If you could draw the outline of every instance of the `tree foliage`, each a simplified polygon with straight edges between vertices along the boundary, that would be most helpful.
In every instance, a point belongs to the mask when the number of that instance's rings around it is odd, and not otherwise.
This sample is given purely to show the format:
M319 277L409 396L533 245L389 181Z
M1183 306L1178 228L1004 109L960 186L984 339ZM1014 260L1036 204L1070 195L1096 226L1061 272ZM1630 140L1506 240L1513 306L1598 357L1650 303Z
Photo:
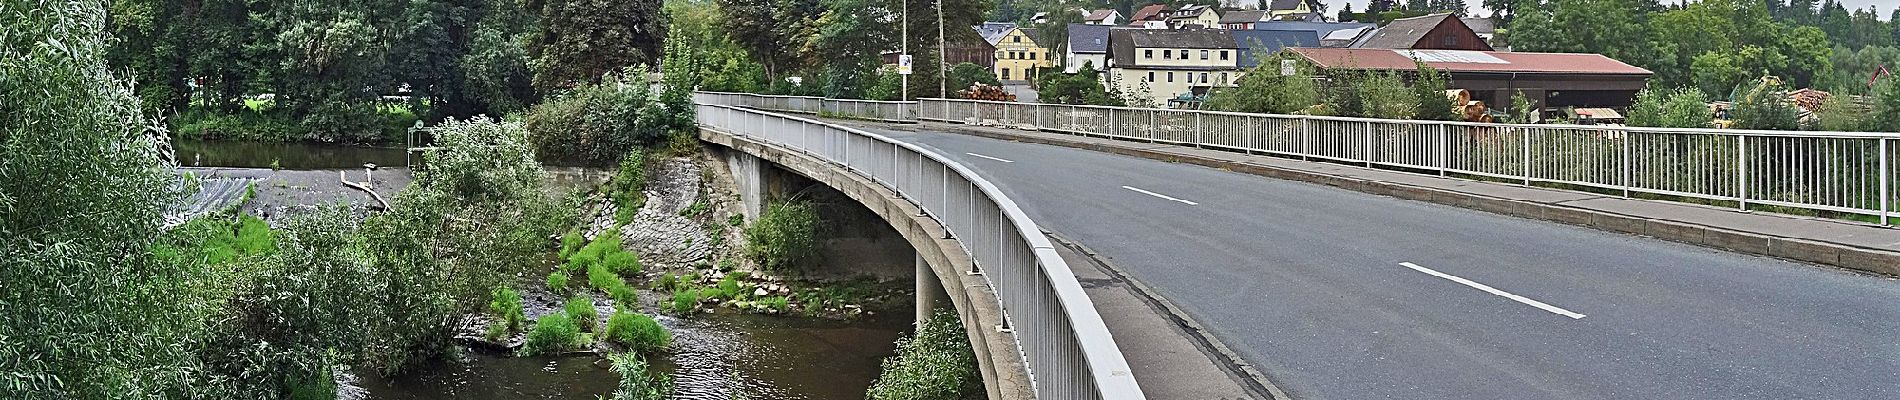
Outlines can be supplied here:
M1627 121L1629 125L1647 127L1684 128L1708 128L1711 121L1711 113L1707 103L1706 96L1702 91L1685 87L1678 87L1674 89L1665 89L1650 87L1638 93L1635 103L1629 108Z
M661 46L665 41L667 24L660 0L526 0L527 7L537 13L540 19L539 29L532 38L532 63L535 87L545 91L597 82L603 77L634 65L657 64L661 57Z
M1259 65L1249 70L1236 82L1236 86L1215 91L1208 100L1208 107L1215 110L1242 112L1281 114L1301 113L1320 103L1320 90L1312 75L1315 69L1307 63L1297 63L1294 75L1284 76L1279 73L1282 60L1292 59L1283 54L1278 56L1263 57Z
M1052 73L1043 75L1038 85L1038 100L1043 103L1050 104L1101 105L1106 106L1122 106L1127 105L1119 94L1105 89L1101 75L1092 64L1084 64L1075 74Z

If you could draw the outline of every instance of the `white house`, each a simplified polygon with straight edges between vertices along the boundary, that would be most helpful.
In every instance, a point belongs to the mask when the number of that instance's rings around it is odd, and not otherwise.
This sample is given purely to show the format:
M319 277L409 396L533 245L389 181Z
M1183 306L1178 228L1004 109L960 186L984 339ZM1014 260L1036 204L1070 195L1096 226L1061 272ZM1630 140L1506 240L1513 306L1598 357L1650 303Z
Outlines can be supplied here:
M1102 9L1086 13L1083 20L1085 24L1092 25L1117 25L1122 17L1117 10L1110 9Z

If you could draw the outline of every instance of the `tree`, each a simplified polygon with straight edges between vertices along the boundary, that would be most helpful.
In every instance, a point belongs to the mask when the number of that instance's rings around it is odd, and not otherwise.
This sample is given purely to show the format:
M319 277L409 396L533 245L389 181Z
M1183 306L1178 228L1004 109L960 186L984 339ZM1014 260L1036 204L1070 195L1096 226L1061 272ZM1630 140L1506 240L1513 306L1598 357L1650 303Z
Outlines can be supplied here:
M1657 50L1651 47L1652 32L1648 27L1648 16L1638 0L1551 0L1547 3L1537 0L1522 0L1514 8L1517 13L1507 29L1509 41L1516 51L1583 53L1596 53L1641 67L1652 66Z
M880 56L882 51L899 48L896 31L889 22L900 19L895 10L886 8L885 0L823 0L824 12L817 22L817 32L805 45L817 54L827 54L827 61L822 65L825 85L824 96L838 98L860 98L867 87L874 83L876 70L882 63Z
M950 72L948 85L951 90L959 90L968 88L976 84L981 84L1000 87L1001 83L996 76L987 69L972 63L958 63Z
M1210 109L1224 111L1279 114L1292 114L1304 112L1320 102L1318 86L1312 77L1313 67L1305 63L1296 63L1295 75L1283 76L1279 70L1281 61L1289 59L1285 53L1277 56L1263 57L1260 64L1249 70L1238 79L1234 87L1219 89L1209 96L1207 104Z
M1883 80L1874 92L1873 117L1868 126L1870 130L1882 132L1900 132L1900 81L1889 78Z
M1121 106L1125 105L1122 99L1104 89L1100 74L1091 63L1086 63L1073 74L1052 73L1044 75L1038 85L1038 101L1047 104L1065 104L1088 105Z
M1448 98L1446 91L1450 82L1449 76L1443 72L1429 66L1422 62L1416 62L1416 73L1412 83L1413 92L1417 99L1418 107L1413 118L1423 120L1457 120L1460 116L1454 113L1452 103Z
M534 86L545 91L599 81L602 76L629 66L644 64L656 64L661 57L661 46L665 41L667 24L661 0L527 0L527 8L538 13L541 24L530 45L534 75Z
M7 285L0 298L0 369L0 398L146 398L231 396L191 377L202 369L188 345L202 329L204 304L189 294L198 271L154 257L153 248L166 207L179 197L178 183L164 129L145 114L130 80L107 65L108 38L106 2L1 2L0 47L0 81L0 281Z
M816 32L816 19L824 12L819 0L718 0L719 9L725 14L724 24L727 34L757 62L762 66L768 82L780 82L783 75L790 71L802 68L809 59L805 40Z
M1767 130L1796 130L1800 128L1798 116L1799 111L1787 97L1785 86L1768 79L1763 79L1757 83L1739 88L1730 113L1736 129Z

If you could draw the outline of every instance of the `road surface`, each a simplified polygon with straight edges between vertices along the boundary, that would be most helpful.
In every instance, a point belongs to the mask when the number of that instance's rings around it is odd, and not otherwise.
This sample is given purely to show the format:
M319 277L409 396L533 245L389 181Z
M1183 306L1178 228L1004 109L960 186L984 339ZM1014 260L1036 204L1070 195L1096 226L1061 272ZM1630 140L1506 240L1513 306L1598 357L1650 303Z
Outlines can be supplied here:
M993 181L1045 229L1081 243L1185 310L1296 399L1883 399L1900 398L1900 281L1763 257L1741 255L1682 244L1187 165L1052 146L1002 141L958 134L905 132L918 126L865 125L869 130L939 151Z

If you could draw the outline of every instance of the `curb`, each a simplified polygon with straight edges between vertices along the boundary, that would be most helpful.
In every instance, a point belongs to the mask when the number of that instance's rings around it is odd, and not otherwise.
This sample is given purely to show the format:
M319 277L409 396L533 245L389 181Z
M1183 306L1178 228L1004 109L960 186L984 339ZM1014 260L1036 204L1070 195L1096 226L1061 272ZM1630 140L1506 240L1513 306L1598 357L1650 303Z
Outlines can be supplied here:
M1188 335L1193 338L1204 351L1210 350L1217 360L1232 368L1234 372L1246 378L1241 381L1248 383L1248 389L1256 394L1265 394L1267 399L1293 399L1286 392L1276 385L1251 363L1247 361L1213 335L1201 324L1149 286L1135 279L1099 256L1096 252L1084 245L1045 231L1045 235L1058 244L1069 248L1087 257L1090 262L1114 277L1129 283L1138 297L1164 311L1164 315L1182 327Z
M1548 203L1510 199L1374 180L1370 180L1242 162L1238 163L1198 156L1116 145L1083 143L1077 141L1002 133L973 129L966 125L934 121L944 125L946 131L994 139L1074 148L1143 158L1174 163L1184 163L1265 177L1321 184L1359 192L1458 207L1509 216L1563 223L1611 232L1637 235L1741 253L1779 258L1840 268L1879 275L1900 276L1900 253L1845 244L1739 231L1693 223L1655 219Z

